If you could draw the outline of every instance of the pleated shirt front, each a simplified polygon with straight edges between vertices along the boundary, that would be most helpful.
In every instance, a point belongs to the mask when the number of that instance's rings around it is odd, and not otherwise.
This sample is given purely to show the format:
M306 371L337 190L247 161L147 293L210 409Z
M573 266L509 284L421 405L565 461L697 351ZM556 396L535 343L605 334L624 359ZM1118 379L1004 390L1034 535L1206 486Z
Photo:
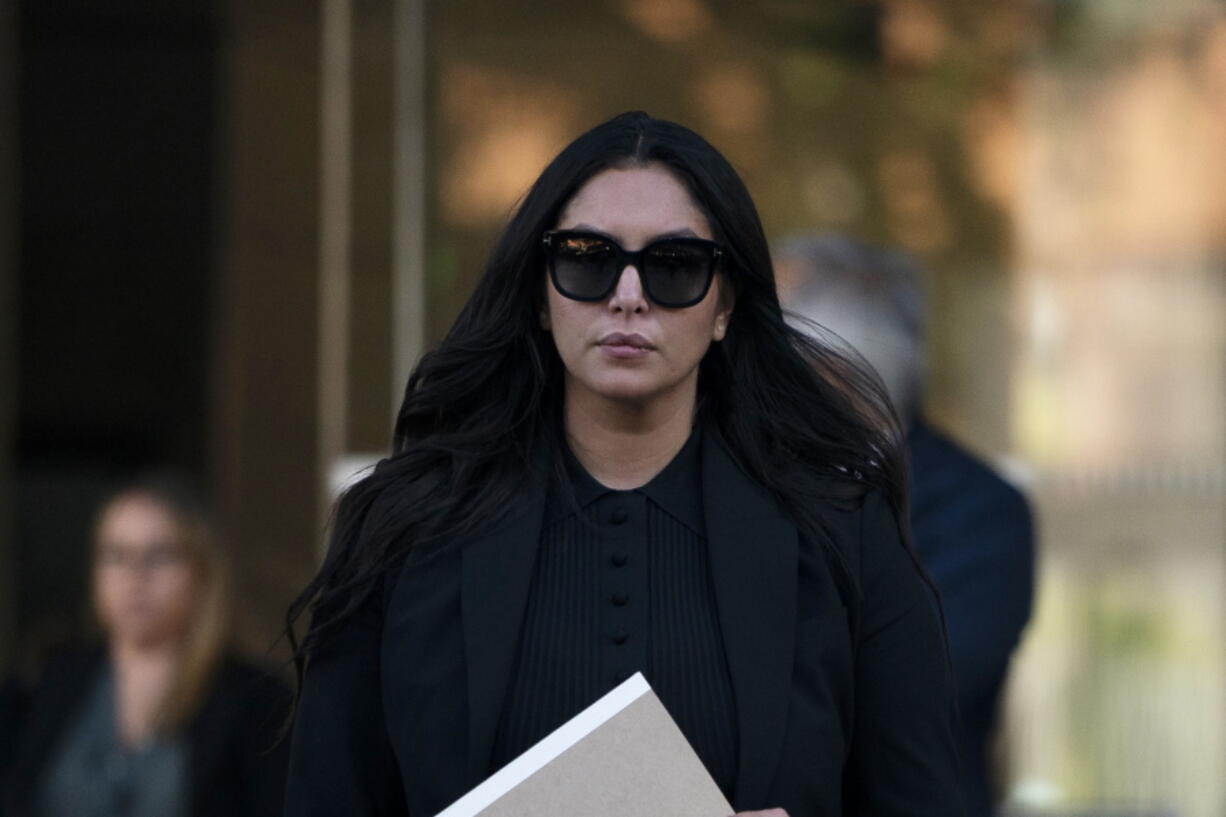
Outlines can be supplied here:
M494 751L492 771L501 767L635 672L642 672L729 800L737 771L736 709L709 569L701 487L702 432L697 427L675 458L650 482L636 490L613 490L599 483L568 453L569 486L553 485L547 505L533 582Z

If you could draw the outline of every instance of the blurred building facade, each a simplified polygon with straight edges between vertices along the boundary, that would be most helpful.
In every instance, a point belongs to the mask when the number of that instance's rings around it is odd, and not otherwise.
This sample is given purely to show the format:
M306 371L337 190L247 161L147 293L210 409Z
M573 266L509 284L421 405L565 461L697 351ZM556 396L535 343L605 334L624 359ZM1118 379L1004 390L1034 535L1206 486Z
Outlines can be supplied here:
M499 226L544 163L579 131L621 110L637 108L691 125L727 154L747 180L770 236L827 228L906 248L925 261L932 310L930 415L1014 475L1037 503L1042 547L1037 616L1015 667L999 761L1001 791L1013 810L1067 813L1094 808L1207 817L1226 808L1226 631L1226 509L1226 157L1226 9L1207 0L1143 4L1122 0L888 0L815 4L796 0L606 0L596 3L393 0L201 0L172 4L119 0L91 5L7 0L0 58L17 69L0 100L16 185L0 185L3 259L12 270L0 290L0 430L10 442L0 468L3 541L0 645L11 662L20 641L61 618L79 624L89 506L119 466L173 460L205 475L237 551L244 642L261 651L275 638L284 606L314 569L335 480L386 449L393 410L413 358L446 330L476 277Z

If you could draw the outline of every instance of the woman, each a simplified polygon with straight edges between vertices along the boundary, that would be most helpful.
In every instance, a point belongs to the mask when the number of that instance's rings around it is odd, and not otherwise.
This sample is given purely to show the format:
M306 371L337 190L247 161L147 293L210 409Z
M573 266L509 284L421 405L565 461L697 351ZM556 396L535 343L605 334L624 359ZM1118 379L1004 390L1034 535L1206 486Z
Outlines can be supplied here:
M284 786L286 751L273 749L290 695L278 681L226 654L230 600L227 563L201 505L179 478L159 474L130 485L104 503L95 523L92 578L94 610L106 644L61 652L46 665L30 691L12 779L13 813L41 817L95 815L278 815Z
M781 809L792 817L838 813L930 815L957 813L951 685L936 601L898 533L906 502L895 425L881 393L853 365L786 326L775 293L767 243L749 195L731 166L697 133L633 112L600 125L568 146L542 173L503 232L480 283L441 346L425 356L408 382L391 456L344 496L332 545L319 573L290 610L290 624L310 607L288 791L288 815L433 815L632 672L642 671L737 810Z

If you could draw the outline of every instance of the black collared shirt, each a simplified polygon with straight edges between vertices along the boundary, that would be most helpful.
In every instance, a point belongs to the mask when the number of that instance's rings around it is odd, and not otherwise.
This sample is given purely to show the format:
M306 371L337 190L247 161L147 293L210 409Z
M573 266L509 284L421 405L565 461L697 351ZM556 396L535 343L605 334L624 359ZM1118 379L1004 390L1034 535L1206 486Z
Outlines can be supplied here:
M501 767L633 673L642 672L727 797L731 799L737 766L736 710L709 571L701 486L702 433L696 429L678 454L653 480L638 489L622 491L607 488L592 478L568 452L569 486L553 486L547 504L536 567L513 672L494 750L493 769Z

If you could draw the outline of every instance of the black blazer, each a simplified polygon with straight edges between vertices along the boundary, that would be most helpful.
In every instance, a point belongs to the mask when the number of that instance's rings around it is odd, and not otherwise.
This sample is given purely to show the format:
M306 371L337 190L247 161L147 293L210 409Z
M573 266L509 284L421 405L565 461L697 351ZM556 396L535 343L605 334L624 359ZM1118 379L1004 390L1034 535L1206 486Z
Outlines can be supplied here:
M953 685L936 602L901 543L892 512L878 495L821 511L832 538L860 577L863 593L855 633L818 544L801 537L770 496L741 472L721 445L711 437L703 449L703 489L711 572L738 713L739 765L732 801L738 811L783 806L792 817L847 814L919 817L960 814L953 735ZM545 498L544 485L525 486L524 501L492 529L457 542L433 559L407 564L388 581L385 594L362 609L309 663L296 717L287 794L287 817L394 815L432 816L491 774L491 754L532 579Z
M184 731L188 750L188 816L193 817L275 817L281 810L288 756L287 741L277 741L289 713L290 693L285 684L237 657L227 657L217 670L205 700ZM95 645L58 652L43 668L35 684L24 690L12 685L7 688L10 727L17 733L4 736L13 742L13 750L2 772L7 784L0 813L17 817L31 813L36 788L61 738L72 725L106 658L104 647Z

